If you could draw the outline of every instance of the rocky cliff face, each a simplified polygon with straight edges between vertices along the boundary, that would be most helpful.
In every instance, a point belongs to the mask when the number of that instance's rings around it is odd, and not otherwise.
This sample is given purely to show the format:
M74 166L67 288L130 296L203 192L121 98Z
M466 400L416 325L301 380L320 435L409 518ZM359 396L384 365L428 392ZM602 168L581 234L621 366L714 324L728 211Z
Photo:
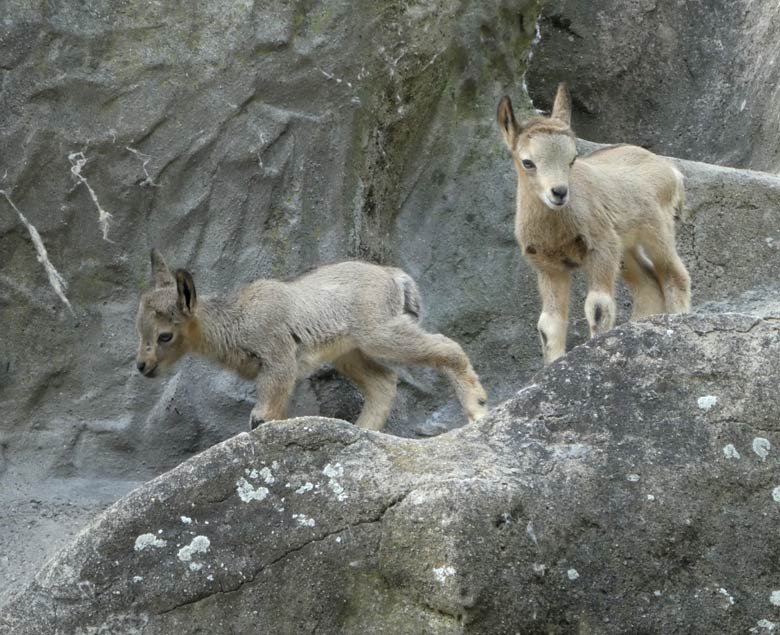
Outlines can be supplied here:
M2 26L0 186L41 235L52 263L65 279L74 317L53 293L27 231L5 199L0 197L0 404L0 472L14 513L3 519L0 545L34 560L41 545L22 550L16 538L32 523L44 534L39 508L67 517L60 500L97 507L202 450L245 429L253 400L252 386L197 362L183 364L167 380L151 383L134 371L136 302L148 282L148 249L156 244L172 264L190 268L202 293L225 291L259 276L292 277L320 263L358 257L406 267L420 281L427 309L426 326L459 338L494 386L493 400L512 391L499 369L514 366L525 375L538 365L536 351L519 336L522 295L516 294L519 267L510 229L512 183L489 116L503 89L520 85L539 7L533 2L287 2L189 3L182 7L141 2L46 5L13 2ZM405 436L430 435L462 424L462 416L447 383L432 373L407 371L388 431ZM299 388L294 412L354 419L360 404L355 390L325 370ZM0 559L0 576L13 577L15 567ZM513 297L506 311L495 310L493 299ZM77 498L67 498L76 478L85 484ZM104 238L99 209L110 215Z
M574 351L480 423L424 442L359 431L349 424L314 418L274 423L219 444L132 493L90 524L7 609L0 624L9 635L108 630L115 635L217 632L278 633L496 634L501 633L704 633L771 632L780 613L774 556L780 547L776 526L780 497L778 478L780 322L726 313L718 317L670 317L626 325Z
M630 0L593 3L576 0L550 0L545 5L540 23L542 36L527 78L536 106L550 106L556 82L567 81L574 95L574 127L581 136L602 143L633 142L663 154L724 165L780 173L780 108L780 43L776 35L780 29L780 14L771 2L747 0L725 1Z
M534 276L519 257L512 234L515 175L494 125L494 105L506 91L530 114L523 78L541 6L534 1L344 2L193 2L180 6L114 2L53 5L14 0L0 29L1 188L40 233L52 263L65 278L73 315L55 296L26 229L4 197L0 202L0 499L9 512L0 517L0 602L22 587L32 571L91 515L139 484L245 429L253 398L252 386L194 360L157 383L142 378L133 368L135 304L148 279L148 250L156 244L173 265L190 268L202 293L223 291L259 276L291 277L321 262L357 257L402 266L419 281L426 303L425 325L459 340L472 358L495 406L515 394L542 366L534 325L538 309ZM712 16L698 5L631 3L620 15L579 2L545 4L528 80L537 106L560 78L569 81L575 98L577 132L598 141L630 141L670 153L742 167L773 169L778 138L771 104L774 68L771 2L742 2L719 6ZM689 203L678 228L680 250L694 280L694 304L710 311L741 310L760 316L778 315L776 272L780 266L780 180L766 174L684 161ZM427 436L462 425L462 416L446 382L426 371L403 369L400 394L387 431L401 437ZM360 405L357 392L326 369L299 386L294 413L354 419ZM712 79L722 70L710 51L717 38L745 62L732 74L739 89ZM667 96L663 69L676 72L680 47L695 51L694 76L674 75L679 94ZM574 303L569 345L584 343L588 328ZM642 30L642 37L601 35L638 26L647 14L665 28ZM385 577L354 585L366 603ZM401 602L412 614L424 610L399 595L386 603L388 617ZM370 439L399 448L448 447L433 444ZM700 26L677 36L667 26L683 24L696 17ZM631 100L632 91L653 93L651 107ZM666 61L650 73L647 50ZM276 426L260 435L304 434ZM604 59L623 59L624 71L605 64ZM620 138L600 133L608 122ZM110 214L105 239L100 214ZM644 42L639 55L623 49ZM744 111L730 106L747 97Z
M494 290L486 282L501 274L504 290L515 287L518 263L510 239L510 179L483 181L486 170L505 172L489 113L504 87L520 85L537 12L535 3L387 2L355 8L354 3L234 3L229 9L201 1L179 9L138 4L41 7L20 3L4 30L2 187L43 236L52 262L70 285L66 291L76 315L72 317L52 292L23 225L4 200L0 226L2 262L2 399L12 413L2 424L3 440L14 457L29 439L46 451L46 474L61 477L102 474L118 477L153 474L245 428L252 397L250 386L198 364L184 365L171 381L151 384L133 369L135 304L148 281L148 248L158 245L171 263L192 270L202 293L225 291L260 276L289 278L324 262L356 257L404 266L422 282L430 326L461 338L474 357L495 338L480 336ZM408 436L432 416L428 434L461 423L454 399L433 375L411 373L389 429ZM358 405L349 387L324 374L301 387L298 412L354 417ZM104 240L97 206L111 215ZM473 235L482 235L479 254Z

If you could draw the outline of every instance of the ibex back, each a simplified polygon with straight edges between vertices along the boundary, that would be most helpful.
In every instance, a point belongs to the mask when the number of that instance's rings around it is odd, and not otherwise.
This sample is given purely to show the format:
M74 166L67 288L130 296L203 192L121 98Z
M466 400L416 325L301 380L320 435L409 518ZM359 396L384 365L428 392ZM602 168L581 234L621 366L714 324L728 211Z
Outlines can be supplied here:
M250 428L269 420L284 419L295 382L328 361L351 380L364 395L364 406L356 423L360 427L379 431L384 425L396 393L397 375L381 361L429 366L443 372L451 382L470 422L486 414L486 394L466 354L456 342L442 335L426 333L419 324L422 303L416 283L400 269L359 262L346 262L324 266L291 282L259 279L227 296L198 297L192 275L181 268L172 274L159 253L152 249L152 289L141 296L137 319L139 338L137 369L150 378L188 353L199 354L256 382L257 402L250 415Z
M535 117L521 124L516 121L509 97L504 97L498 106L497 120L506 144L510 149L518 177L515 234L523 253L537 271L542 310L537 324L546 364L564 354L572 272L582 266L588 283L585 311L592 337L611 329L615 319L615 281L621 272L632 294L634 303L632 317L637 318L652 314L688 312L690 302L690 278L675 249L674 216L682 209L684 198L683 175L667 160L637 146L623 145L606 148L578 158L575 137L570 127L571 101L565 86L560 84L550 118Z

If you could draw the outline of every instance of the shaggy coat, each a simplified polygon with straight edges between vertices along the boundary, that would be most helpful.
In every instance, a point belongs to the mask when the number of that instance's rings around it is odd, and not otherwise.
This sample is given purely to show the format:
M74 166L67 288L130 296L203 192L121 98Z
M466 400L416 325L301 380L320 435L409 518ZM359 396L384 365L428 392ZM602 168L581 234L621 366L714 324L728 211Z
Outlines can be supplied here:
M684 202L683 175L667 160L637 146L619 144L578 158L574 134L570 128L571 100L565 86L560 84L551 117L536 117L520 125L515 118L509 97L505 96L498 105L497 120L505 142L511 152L518 178L515 236L524 255L536 270L542 305L538 326L545 363L549 363L565 353L572 271L582 268L589 287L584 309L592 337L613 328L615 317L615 282L621 272L633 297L632 319L658 313L688 312L690 304L690 278L675 249L675 215L681 212Z
M191 273L180 269L172 274L156 249L151 252L153 289L141 296L137 318L138 342L137 369L150 378L188 353L198 354L255 382L258 399L249 419L252 428L264 421L286 418L287 405L296 382L328 361L351 380L364 395L364 405L356 425L377 431L383 427L395 397L397 375L381 362L426 365L445 373L453 386L470 422L486 414L486 394L466 354L456 342L442 335L426 333L420 326L421 298L413 278L400 269L361 262L346 262L324 266L290 282L267 279L257 280L227 296L198 297Z

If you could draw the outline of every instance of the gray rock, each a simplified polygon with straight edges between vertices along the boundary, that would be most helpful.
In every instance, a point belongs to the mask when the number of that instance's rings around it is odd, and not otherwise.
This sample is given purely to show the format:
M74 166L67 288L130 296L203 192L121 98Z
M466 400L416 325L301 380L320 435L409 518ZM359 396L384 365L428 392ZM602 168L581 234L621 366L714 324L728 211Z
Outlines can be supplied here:
M140 2L48 5L12 0L0 26L0 145L0 186L40 232L52 262L66 279L74 318L53 293L25 228L0 196L0 444L0 505L12 488L41 499L48 482L74 478L116 481L118 498L131 483L151 478L244 429L254 398L252 386L194 360L163 380L152 384L134 370L136 304L148 278L148 248L158 245L172 264L190 268L202 293L223 291L260 276L291 278L321 263L358 257L403 266L425 281L426 326L461 338L482 328L483 311L453 312L467 292L483 303L490 295L463 264L471 249L471 233L459 230L452 239L438 223L465 226L474 202L456 199L458 177L482 182L488 154L498 148L489 113L503 86L520 84L535 23L537 2L450 0L414 4L398 1L362 4L338 0L321 3L249 2L225 6L205 1L189 2L186 8ZM401 436L427 435L463 424L454 394L436 374L404 368L402 389L388 429ZM353 388L326 369L299 387L293 412L354 419L361 403ZM461 272L448 288L433 287L429 261L417 259L417 249L433 250ZM103 209L112 215L105 242L90 191L71 171L81 152L87 163L78 168ZM56 541L16 532L8 538L8 553L19 553L19 543L36 541L43 558ZM503 254L495 266L515 264L511 241L501 237ZM484 184L493 199L512 188L501 180ZM474 359L489 341L463 341ZM27 577L27 565L10 563L9 575ZM456 251L448 241L467 235L469 242ZM10 587L0 566L0 599ZM411 242L404 240L412 226L422 223ZM490 214L504 217L501 207L491 207ZM480 231L494 222L479 218ZM463 291L461 277L473 278Z
M761 632L760 624L776 618L774 554L780 547L777 531L780 406L775 389L780 379L780 322L735 314L660 318L628 324L571 352L478 424L422 442L363 432L342 422L312 418L270 424L223 442L131 493L91 523L1 614L0 625L8 634L108 632L116 635L215 632L252 633L496 633Z
M780 172L780 112L777 107L777 86L780 81L780 18L776 4L768 0L717 0L685 2L674 0L607 0L595 4L587 0L547 0L540 21L540 41L535 50L527 81L536 106L550 108L557 82L567 81L574 100L574 129L580 136L604 143L630 142L642 145L658 153L743 168Z

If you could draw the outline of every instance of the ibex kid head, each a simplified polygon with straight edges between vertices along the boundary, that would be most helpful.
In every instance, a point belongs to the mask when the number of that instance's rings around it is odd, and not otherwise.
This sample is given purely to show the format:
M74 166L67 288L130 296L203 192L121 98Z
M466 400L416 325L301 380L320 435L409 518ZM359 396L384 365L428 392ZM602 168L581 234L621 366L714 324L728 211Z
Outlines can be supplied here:
M570 127L571 117L571 100L566 87L562 82L558 88L552 113L549 118L534 118L522 124L517 123L513 112L510 97L504 96L500 102L497 111L497 121L506 144L511 151L519 179L524 181L546 206L553 210L559 210L569 202L570 195L569 180L570 170L576 158L577 153L574 135Z
M181 357L192 349L193 339L197 332L197 322L193 319L197 303L197 296L193 279L190 273L180 268L173 275L158 251L152 248L151 255L151 277L152 289L143 294L140 300L136 323L139 336L139 344L136 360L137 370L147 377L154 377L158 370L171 366Z

